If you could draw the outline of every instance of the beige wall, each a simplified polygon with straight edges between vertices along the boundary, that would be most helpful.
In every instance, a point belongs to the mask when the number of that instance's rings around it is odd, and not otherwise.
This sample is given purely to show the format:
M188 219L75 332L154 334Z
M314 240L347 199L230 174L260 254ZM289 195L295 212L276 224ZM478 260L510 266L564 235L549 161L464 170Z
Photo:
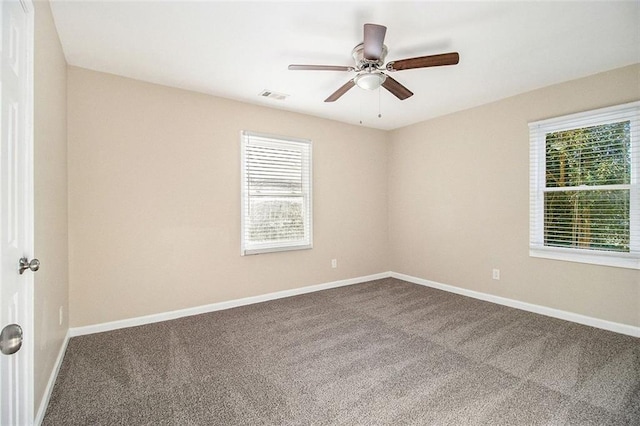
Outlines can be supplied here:
M71 326L82 326L185 308L387 271L387 133L379 131L151 84L69 66L68 87L70 287ZM240 188L240 130L248 130L311 139L313 143L314 249L240 257ZM331 258L338 259L338 269L331 269Z
M391 270L460 287L631 325L640 325L640 275L639 271L532 258L528 257L528 122L640 99L639 65L546 88L387 133L268 108L260 107L72 67L68 71L70 290L71 326L83 326L212 303ZM314 143L314 250L240 257L239 250L239 133L242 129L313 139ZM491 280L491 268L501 268L501 281ZM338 258L339 269L330 269L331 258Z
M34 299L35 351L34 357L35 411L38 408L68 328L68 245L67 222L67 176L66 63L54 24L48 2L36 1L35 5L34 136L35 242L35 255L42 263L40 270L34 275L35 285ZM59 325L59 310L61 306L64 312L63 322Z
M390 267L394 271L455 286L640 327L640 271L533 258L528 256L529 209L529 147L528 122L632 101L640 99L640 66L633 66L541 89L497 102L392 131L389 164L389 233L392 258ZM492 267L501 269L501 281L491 280Z

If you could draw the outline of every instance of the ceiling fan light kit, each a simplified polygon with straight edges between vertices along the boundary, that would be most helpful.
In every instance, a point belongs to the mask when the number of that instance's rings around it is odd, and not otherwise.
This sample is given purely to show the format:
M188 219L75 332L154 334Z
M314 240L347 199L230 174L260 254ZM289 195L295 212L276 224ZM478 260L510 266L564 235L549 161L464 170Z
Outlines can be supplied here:
M359 87L366 90L374 90L379 88L383 84L386 79L386 75L381 72L360 72L354 79L355 84Z
M408 69L423 68L458 64L460 55L456 52L390 61L385 68L384 63L388 50L384 42L386 27L381 25L373 24L364 24L364 40L353 49L352 55L357 66L311 65L289 65L288 70L356 71L357 75L342 86L327 98L324 102L334 102L355 85L366 90L374 90L382 86L399 99L403 101L414 94L403 85L380 70L381 69L391 72L399 71Z

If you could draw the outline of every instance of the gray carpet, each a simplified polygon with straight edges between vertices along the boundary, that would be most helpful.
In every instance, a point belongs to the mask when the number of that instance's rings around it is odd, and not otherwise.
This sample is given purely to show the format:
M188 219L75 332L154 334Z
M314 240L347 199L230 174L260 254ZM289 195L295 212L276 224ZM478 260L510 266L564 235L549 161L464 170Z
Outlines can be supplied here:
M396 280L386 279L166 322L71 338L43 425L373 425L424 424L451 425L474 424L507 425L564 424L589 425L640 424L640 339L562 321Z

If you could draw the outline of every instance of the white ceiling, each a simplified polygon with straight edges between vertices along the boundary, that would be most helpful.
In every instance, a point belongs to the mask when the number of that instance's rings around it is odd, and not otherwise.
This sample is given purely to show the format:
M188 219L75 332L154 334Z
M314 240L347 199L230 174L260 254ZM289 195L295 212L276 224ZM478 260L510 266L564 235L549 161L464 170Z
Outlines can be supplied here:
M67 61L71 65L257 104L383 129L392 129L553 84L640 62L640 1L613 2L575 1L571 2L511 1L438 2L426 1L309 2L279 1L244 2L198 1L77 1L53 0L52 9ZM323 103L324 99L352 77L354 73L319 71L288 71L288 64L354 65L351 55L352 48L362 41L362 25L369 22L387 26L388 61L453 51L460 52L460 65L394 72L392 76L416 94L402 102L383 89L370 92L354 87L335 103ZM283 101L257 97L263 88L291 95Z

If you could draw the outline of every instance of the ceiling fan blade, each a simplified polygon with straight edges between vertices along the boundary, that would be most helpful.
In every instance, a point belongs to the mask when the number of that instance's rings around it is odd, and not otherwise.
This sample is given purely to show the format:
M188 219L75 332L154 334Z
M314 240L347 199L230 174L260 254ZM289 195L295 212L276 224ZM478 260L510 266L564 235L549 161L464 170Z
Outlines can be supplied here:
M406 99L412 96L413 94L411 91L394 79L387 75L385 80L382 86L399 99L402 100Z
M459 60L459 54L456 52L442 54L425 56L389 62L385 68L389 71L396 71L410 69L432 67L458 64Z
M310 70L333 71L352 71L356 70L353 67L347 66L320 65L308 65L292 64L288 66L288 70Z
M340 98L343 95L354 86L355 86L355 82L351 79L332 94L323 102L333 102Z
M379 60L382 54L385 35L387 27L375 24L364 24L364 38L363 42L364 50L364 58L370 60Z

